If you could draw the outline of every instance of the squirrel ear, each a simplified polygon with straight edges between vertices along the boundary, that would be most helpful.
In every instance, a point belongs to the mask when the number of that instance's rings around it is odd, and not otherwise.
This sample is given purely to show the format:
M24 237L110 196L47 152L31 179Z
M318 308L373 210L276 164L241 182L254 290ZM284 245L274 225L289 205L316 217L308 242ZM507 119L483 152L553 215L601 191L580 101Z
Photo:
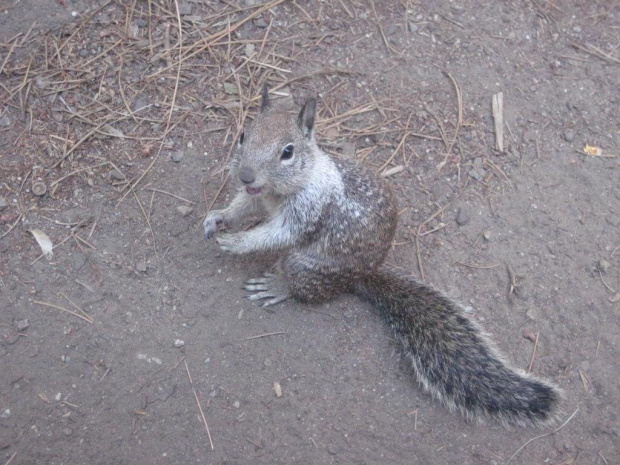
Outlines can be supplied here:
M261 111L262 112L269 107L270 107L269 96L269 90L268 85L264 82L262 89L261 96L262 94L262 100L260 109Z
M308 99L302 108L299 114L298 119L298 123L303 133L306 138L310 139L312 135L315 120L316 110L316 98L313 97Z

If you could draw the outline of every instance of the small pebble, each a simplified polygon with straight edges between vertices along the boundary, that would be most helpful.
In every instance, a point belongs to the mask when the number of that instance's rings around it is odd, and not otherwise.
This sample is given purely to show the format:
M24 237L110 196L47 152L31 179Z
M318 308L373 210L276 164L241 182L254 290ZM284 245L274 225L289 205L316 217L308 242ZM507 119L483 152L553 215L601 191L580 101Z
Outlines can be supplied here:
M136 98L133 105L133 110L135 111L139 111L148 106L149 105L149 101L148 96L144 94L139 94Z
M464 207L460 207L458 211L456 218L456 221L459 226L463 226L470 222L471 216L468 209Z
M146 262L143 260L141 260L137 262L135 266L136 270L140 272L146 272L147 268Z
M607 260L603 259L600 259L598 263L598 269L603 273L607 273L611 265Z
M6 209L9 205L8 201L4 197L0 197L0 212Z
M267 359L264 361L264 365L268 367L272 365L272 361L270 359Z
M69 436L72 435L73 432L72 431L70 428L63 428L63 430L62 431L65 436Z
M338 454L338 450L335 446L331 445L328 445L327 450L330 455L336 455Z
M184 346L185 344L185 342L184 341L180 339L176 339L174 342L174 347L176 348L180 348Z
M489 232L488 230L483 233L483 237L485 241L491 241L492 236L490 230Z
M23 320L20 320L16 322L16 327L18 331L23 331L29 327L30 326L28 318Z
M268 24L263 18L259 18L254 21L254 23L255 25L260 28L265 28L269 25Z
M536 338L536 336L533 331L529 330L524 330L522 334L524 338L531 341L531 342L535 342Z
M171 154L171 158L173 162L177 163L181 162L184 156L184 152L182 151L176 151Z
M565 131L563 135L564 139L568 142L572 142L574 140L575 134L573 130L569 129Z
M526 311L526 317L530 319L531 320L536 320L537 318L537 314L535 310L534 309L530 309Z
M86 49L80 49L78 53L78 55L82 58L87 58L89 55L89 51Z
M408 29L410 33L414 33L418 31L418 26L414 23L410 21L409 23L408 21Z
M239 401L235 401L233 404L233 407L237 409L240 408L240 403Z
M122 173L118 170L116 169L112 169L109 174L112 180L115 180L120 181L125 179L125 178Z
M137 24L138 27L140 28L144 28L148 26L148 21L144 19L138 19Z
M6 409L1 415L0 413L0 418L10 418L11 414L10 409Z
M42 182L34 182L31 189L33 193L34 194L38 196L42 196L46 193L47 189L46 185Z
M189 206L183 205L177 207L177 211L184 217L188 216L193 212L193 208Z

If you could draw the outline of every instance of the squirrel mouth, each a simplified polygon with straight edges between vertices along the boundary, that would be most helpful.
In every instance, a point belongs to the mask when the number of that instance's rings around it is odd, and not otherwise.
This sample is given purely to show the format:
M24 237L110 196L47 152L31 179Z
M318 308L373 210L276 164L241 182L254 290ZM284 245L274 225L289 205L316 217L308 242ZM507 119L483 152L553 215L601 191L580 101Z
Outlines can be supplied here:
M248 194L252 195L256 195L260 193L262 189L261 187L246 187L246 190Z

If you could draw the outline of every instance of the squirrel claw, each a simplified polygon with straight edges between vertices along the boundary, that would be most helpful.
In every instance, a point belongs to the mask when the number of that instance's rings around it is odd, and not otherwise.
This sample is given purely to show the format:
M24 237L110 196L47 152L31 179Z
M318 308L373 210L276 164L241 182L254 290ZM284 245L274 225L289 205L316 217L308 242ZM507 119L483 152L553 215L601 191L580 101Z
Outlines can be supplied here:
M246 299L251 300L258 300L269 299L262 303L260 307L265 307L277 304L289 298L289 295L285 288L285 284L279 276L269 273L265 273L262 278L258 278L247 280L244 289L256 293L246 296Z

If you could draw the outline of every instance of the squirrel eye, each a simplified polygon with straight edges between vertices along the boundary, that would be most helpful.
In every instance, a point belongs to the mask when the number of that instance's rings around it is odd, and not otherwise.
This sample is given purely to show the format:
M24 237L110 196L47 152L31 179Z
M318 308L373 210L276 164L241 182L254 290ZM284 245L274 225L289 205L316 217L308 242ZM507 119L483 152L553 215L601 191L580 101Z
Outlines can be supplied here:
M294 147L292 144L288 144L282 151L281 160L290 160L293 156L293 151Z

